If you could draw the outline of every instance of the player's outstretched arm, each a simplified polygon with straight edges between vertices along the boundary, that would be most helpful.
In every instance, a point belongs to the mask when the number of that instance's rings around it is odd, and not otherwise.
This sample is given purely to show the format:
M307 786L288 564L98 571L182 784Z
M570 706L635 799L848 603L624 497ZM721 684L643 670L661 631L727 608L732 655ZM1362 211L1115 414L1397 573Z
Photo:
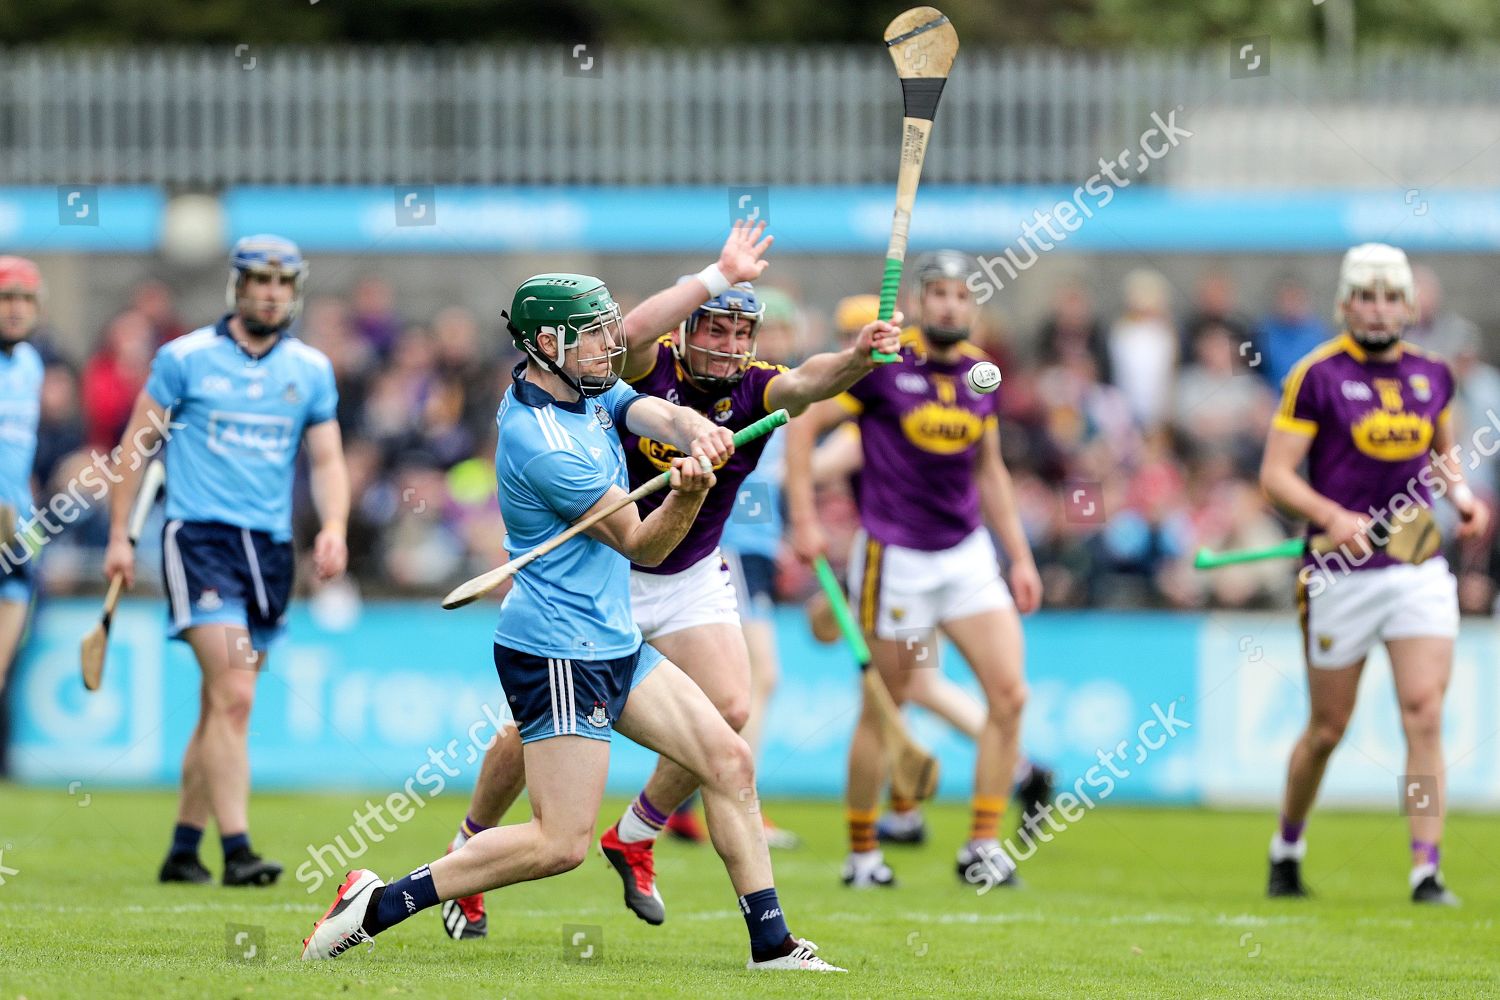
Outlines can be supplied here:
M671 491L661 505L644 519L640 518L637 506L629 503L586 530L586 534L610 546L638 565L650 567L659 565L685 536L716 479L707 460L683 457L674 459L670 480ZM576 520L584 520L620 501L626 494L618 487L611 487L593 506Z
M347 566L347 526L350 508L350 487L341 441L341 433L337 420L327 420L307 428L304 438L309 460L309 483L315 508L319 514L321 527L314 544L314 566L319 579L324 582L342 574Z
M785 408L795 417L816 401L830 398L846 390L876 366L872 351L890 354L898 353L901 314L897 311L890 322L875 321L862 328L852 344L845 350L814 355L794 369L780 374L767 387L767 409Z
M665 443L686 454L707 459L715 467L720 466L732 456L734 449L732 432L708 419L696 410L670 403L655 397L645 397L637 400L627 412L626 421L628 429L636 435Z
M1267 498L1285 511L1309 521L1320 528L1337 547L1352 543L1368 526L1368 518L1348 510L1314 490L1298 471L1311 447L1312 437L1301 432L1274 427L1269 432L1259 476L1260 484Z
M815 403L786 425L786 471L784 487L793 548L798 557L809 563L826 554L826 539L819 524L812 471L812 455L819 437L850 416L850 412L834 400L824 400Z
M1024 615L1040 607L1042 595L1041 579L1022 525L1012 479L1001 455L998 428L992 424L985 430L981 441L977 473L981 505L987 522L998 537L1010 563L1009 575L1012 593L1018 610Z
M122 574L127 588L134 584L134 546L130 543L128 522L133 501L138 492L145 467L160 452L163 442L163 428L170 427L168 410L143 389L138 395L129 421L119 444L112 452L110 466L106 476L112 484L109 502L109 538L103 569L106 581Z
M677 327L700 305L739 282L757 280L770 263L762 258L773 242L773 237L764 236L765 222L753 223L741 219L735 223L717 261L701 271L691 280L672 285L645 299L623 318L627 352L624 376L628 381L650 369L656 340L663 333Z

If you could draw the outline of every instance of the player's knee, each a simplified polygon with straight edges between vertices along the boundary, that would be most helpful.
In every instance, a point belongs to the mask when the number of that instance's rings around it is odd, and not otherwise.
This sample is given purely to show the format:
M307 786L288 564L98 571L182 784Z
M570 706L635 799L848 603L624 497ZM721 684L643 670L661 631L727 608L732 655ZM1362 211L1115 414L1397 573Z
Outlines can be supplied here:
M225 685L209 693L205 705L206 712L238 729L247 728L254 701L254 690L252 686L238 685Z
M1422 737L1430 737L1440 732L1442 702L1441 695L1412 699L1403 699L1400 706L1401 710L1403 727L1409 738Z
M1308 741L1313 751L1321 755L1331 754L1341 741L1347 726L1348 718L1322 717L1314 719L1308 730Z
M1005 723L1013 723L1021 715L1030 692L1024 683L1017 682L1013 684L1004 685L991 692L988 701L989 714L993 718Z
M592 841L591 832L586 830L578 833L560 837L550 836L544 839L545 851L540 863L546 875L554 875L568 872L580 866L586 857Z
M717 741L708 754L710 774L701 776L704 784L715 786L718 790L738 794L740 789L753 788L755 783L754 758L746 741L735 733L730 733L727 738Z
M728 725L737 733L743 729L749 717L750 707L748 698L738 698L725 702L720 706L721 714Z

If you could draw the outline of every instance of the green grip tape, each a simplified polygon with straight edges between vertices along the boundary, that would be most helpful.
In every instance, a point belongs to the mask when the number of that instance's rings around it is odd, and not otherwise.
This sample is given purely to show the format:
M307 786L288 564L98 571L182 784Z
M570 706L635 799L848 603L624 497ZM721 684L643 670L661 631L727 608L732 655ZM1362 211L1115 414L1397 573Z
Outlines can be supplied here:
M734 446L739 447L769 433L776 428L786 424L790 418L787 409L778 409L736 432L733 436Z
M881 286L878 318L882 321L889 321L894 314L897 297L901 281L903 266L903 259L887 257ZM885 364L899 360L899 354L889 354L878 351L872 351L872 358Z
M862 669L870 664L871 654L861 631L856 624L844 592L825 557L819 556L815 563L815 571L820 584L830 603L841 631Z
M787 410L783 408L772 412L734 433L733 442L736 448L765 435L788 422L790 416ZM656 478L660 484L665 485L670 482L670 470L661 474Z
M1295 538L1270 546L1215 553L1205 549L1199 550L1195 556L1194 567L1200 569L1209 569L1241 563L1271 559L1300 557L1306 550L1305 539Z

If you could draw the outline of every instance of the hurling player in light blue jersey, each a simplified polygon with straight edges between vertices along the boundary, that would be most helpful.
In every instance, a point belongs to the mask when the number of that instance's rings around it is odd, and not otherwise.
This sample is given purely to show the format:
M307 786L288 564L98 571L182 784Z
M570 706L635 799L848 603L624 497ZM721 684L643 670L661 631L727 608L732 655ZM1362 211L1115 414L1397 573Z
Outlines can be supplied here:
M285 333L298 313L308 266L295 245L274 235L242 238L233 248L227 297L231 313L160 348L119 449L105 576L123 574L128 585L134 581L134 557L127 533L128 515L144 462L165 437L167 520L163 538L163 573L169 600L169 634L190 644L202 672L201 716L185 751L178 820L160 881L203 883L212 878L198 858L198 844L210 817L219 829L225 860L225 885L271 885L283 869L253 852L248 835L249 770L246 740L255 687L271 639L282 629L293 578L291 507L293 465L300 443L307 447L312 495L323 525L314 542L313 563L321 581L345 571L349 488L336 414L337 396L331 364L323 354Z
M15 535L25 513L32 512L31 472L36 448L40 393L44 366L37 351L27 341L38 323L42 284L40 271L32 261L12 256L0 256L0 690L3 685L23 633L33 587L30 549Z
M511 333L527 356L500 406L496 470L511 555L527 551L628 496L628 477L621 430L667 442L683 454L670 462L671 493L645 517L629 503L518 573L495 628L494 662L519 730L532 809L530 821L484 829L458 849L388 884L370 870L352 871L303 946L303 959L332 959L426 908L502 886L564 873L581 864L594 837L614 730L680 763L700 780L708 823L748 926L751 969L837 971L815 954L815 946L790 935L777 895L756 799L753 757L745 744L689 675L644 644L631 612L630 563L659 566L686 535L716 480L712 468L733 454L732 433L691 409L641 395L619 379L626 351L621 310L598 277L544 273L519 287L509 317Z

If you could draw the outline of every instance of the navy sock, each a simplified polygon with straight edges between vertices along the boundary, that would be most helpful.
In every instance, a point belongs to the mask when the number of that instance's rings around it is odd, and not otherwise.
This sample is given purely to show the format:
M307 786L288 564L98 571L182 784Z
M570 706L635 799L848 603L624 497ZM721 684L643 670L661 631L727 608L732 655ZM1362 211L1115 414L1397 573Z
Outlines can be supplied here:
M238 834L228 835L221 835L221 844L224 857L227 859L242 849L248 849L250 845L250 839L247 831Z
M752 958L758 962L782 955L784 942L790 936L774 886L740 897L739 902L746 921L751 941Z
M178 823L174 828L170 854L175 855L197 855L204 830L187 824Z
M422 910L438 904L439 900L428 866L424 865L408 875L388 884L383 890L371 916L367 918L365 926L372 934L381 932Z

